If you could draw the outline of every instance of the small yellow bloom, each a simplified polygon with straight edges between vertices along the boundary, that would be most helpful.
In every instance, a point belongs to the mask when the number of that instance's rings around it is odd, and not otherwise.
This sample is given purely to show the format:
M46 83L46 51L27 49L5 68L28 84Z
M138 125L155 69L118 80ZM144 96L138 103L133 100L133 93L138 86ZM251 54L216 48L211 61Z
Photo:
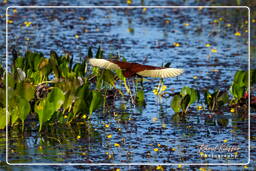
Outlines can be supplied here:
M29 22L25 21L24 24L27 28L28 27L33 23L31 22Z
M160 150L158 148L154 148L154 151L157 152Z
M29 38L25 38L26 41L29 41L31 39Z
M238 152L234 152L234 155L238 155Z
M17 13L17 9L13 9L13 13Z
M199 153L201 157L205 154L202 152Z
M220 22L216 19L212 22L216 23Z
M84 119L88 118L87 117L85 114L81 117Z
M153 89L153 93L156 95L158 95L159 94L157 89Z
M225 25L228 27L231 27L231 24L229 23Z
M204 154L204 157L207 158L209 156L206 154Z
M112 138L112 135L110 134L106 136L108 137L106 138Z
M185 26L189 26L191 24L187 23L182 24Z
M161 167L160 165L156 167L156 170L164 170L162 166Z
M113 145L116 147L120 147L120 144L116 143Z
M132 0L127 0L127 4L129 5L132 4Z
M222 21L224 19L221 17L220 16L219 21Z
M151 119L153 120L151 121L155 122L159 119L155 117Z
M161 147L161 144L157 144L158 147Z
M234 107L233 109L232 107L230 110L231 113L234 113L235 111Z
M146 12L147 10L147 8L143 8L143 12Z
M248 24L248 21L246 19L245 24Z
M13 20L8 20L8 24L12 24L13 22Z
M38 149L41 150L44 148L40 145L39 147L38 145Z
M197 110L203 110L203 107L201 106L197 106Z
M246 169L248 169L248 166L246 165L243 167Z
M229 141L226 139L222 141L225 143L227 143Z
M207 169L205 168L199 168L200 171L207 171Z
M87 154L84 152L81 154L85 156Z
M172 148L172 151L176 151L176 149L174 148Z
M162 128L166 128L167 126L167 125L163 123L162 126Z
M79 135L75 138L80 139L82 137Z
M64 115L64 119L67 119L69 117L66 115Z
M246 34L248 31L249 30L245 30Z
M8 0L4 0L3 2L4 4L8 3Z
M79 37L80 36L76 34L75 37L76 38L78 39Z
M116 170L114 171L120 171L120 168L116 168Z
M109 124L105 124L105 127L108 128L109 128Z
M213 53L217 53L217 49L211 49L212 54Z
M182 168L182 165L180 164L179 163L178 168Z
M167 86L166 85L162 85L161 90L161 91L165 91L167 88Z
M193 79L198 79L198 77L197 76L193 76Z
M256 21L256 19L252 19L252 23L255 23Z
M174 42L173 45L177 47L181 46L180 45L179 43Z
M207 47L210 47L212 45L208 43L204 45Z
M241 33L239 32L237 32L233 35L237 36L241 36Z

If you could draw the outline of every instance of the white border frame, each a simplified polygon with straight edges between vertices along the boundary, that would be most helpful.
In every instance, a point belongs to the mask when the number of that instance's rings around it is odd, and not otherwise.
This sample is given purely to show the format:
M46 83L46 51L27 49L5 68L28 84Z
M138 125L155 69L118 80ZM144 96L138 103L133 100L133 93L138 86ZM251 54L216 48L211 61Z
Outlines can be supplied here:
M191 165L214 166L219 166L242 165L248 165L250 162L250 17L250 8L247 6L8 6L6 9L6 73L8 73L8 18L8 10L11 8L58 8L106 8L116 8L114 9L121 8L126 8L130 9L139 8L236 8L234 9L241 8L247 8L248 10L248 88L249 86L248 92L249 96L248 97L248 162L246 163L138 163L140 162L134 163L10 163L8 160L8 90L8 74L6 74L6 163L9 165L75 165L98 166L127 166L150 165L155 166L160 165L164 166L179 165L188 166L186 165Z

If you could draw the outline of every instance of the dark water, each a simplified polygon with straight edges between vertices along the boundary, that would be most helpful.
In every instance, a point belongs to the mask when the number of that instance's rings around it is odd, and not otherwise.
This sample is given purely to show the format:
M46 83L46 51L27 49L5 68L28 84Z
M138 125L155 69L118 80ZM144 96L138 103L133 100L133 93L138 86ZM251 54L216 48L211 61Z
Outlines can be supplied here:
M23 53L28 50L44 52L45 56L49 56L50 50L55 50L58 54L69 53L73 55L77 62L86 56L88 47L92 46L95 53L98 46L102 47L106 57L110 54L118 54L125 57L128 61L142 63L147 59L147 64L158 66L170 62L172 67L185 68L185 73L177 78L164 80L168 91L178 91L186 85L200 90L217 88L227 90L231 83L235 72L242 69L246 71L248 60L248 49L245 28L236 28L232 18L222 18L216 15L225 9L167 9L153 8L124 9L102 8L97 9L81 8L69 8L67 9L19 9L15 12L9 8L10 18L14 22L8 26L9 36L8 42L10 48L15 47L19 52ZM14 129L9 130L9 162L14 163L158 163L246 163L248 155L248 121L227 111L222 115L217 115L204 111L196 111L198 104L192 107L185 121L180 121L170 107L171 98L159 98L153 94L152 90L157 86L159 80L150 78L144 83L146 105L144 109L134 108L127 100L116 101L111 112L112 116L100 111L95 112L90 123L83 123L78 127L61 127L48 131L46 135L39 135L37 130L29 130L24 135ZM210 146L223 145L240 147L237 158L228 159L209 157L205 158L200 156L199 146L204 144ZM241 32L242 36L233 35L237 31ZM30 26L26 27L24 22L31 22ZM227 13L234 9L226 9ZM157 5L158 1L151 4ZM0 140L4 143L4 137ZM231 23L232 27L226 25ZM175 47L175 43L180 45ZM205 46L210 43L210 47ZM219 154L228 154L220 152ZM77 138L78 134L81 138Z

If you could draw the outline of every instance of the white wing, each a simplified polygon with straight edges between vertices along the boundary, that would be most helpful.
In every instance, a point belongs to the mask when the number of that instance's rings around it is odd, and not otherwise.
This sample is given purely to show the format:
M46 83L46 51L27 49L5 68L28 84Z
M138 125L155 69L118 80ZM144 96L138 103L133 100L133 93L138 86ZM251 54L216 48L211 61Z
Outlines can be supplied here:
M161 69L151 70L146 70L138 72L136 73L139 75L146 77L155 77L162 78L175 77L183 73L184 71L183 69L169 68L165 68Z
M107 69L121 69L117 64L113 63L110 61L103 59L99 59L91 58L90 57L89 62L92 66L94 66Z

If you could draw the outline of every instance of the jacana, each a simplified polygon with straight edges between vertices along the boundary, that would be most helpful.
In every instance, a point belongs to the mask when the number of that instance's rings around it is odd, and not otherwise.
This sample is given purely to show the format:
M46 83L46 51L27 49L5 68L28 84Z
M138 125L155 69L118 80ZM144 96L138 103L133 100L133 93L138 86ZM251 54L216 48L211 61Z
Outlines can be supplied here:
M127 78L137 75L144 77L167 78L170 77L175 77L183 73L184 72L183 69L172 68L158 67L147 65L138 64L138 63L123 62L115 60L111 60L101 59L90 58L89 61L89 63L93 66L102 68L107 69L114 70L118 69L122 70L123 75Z

